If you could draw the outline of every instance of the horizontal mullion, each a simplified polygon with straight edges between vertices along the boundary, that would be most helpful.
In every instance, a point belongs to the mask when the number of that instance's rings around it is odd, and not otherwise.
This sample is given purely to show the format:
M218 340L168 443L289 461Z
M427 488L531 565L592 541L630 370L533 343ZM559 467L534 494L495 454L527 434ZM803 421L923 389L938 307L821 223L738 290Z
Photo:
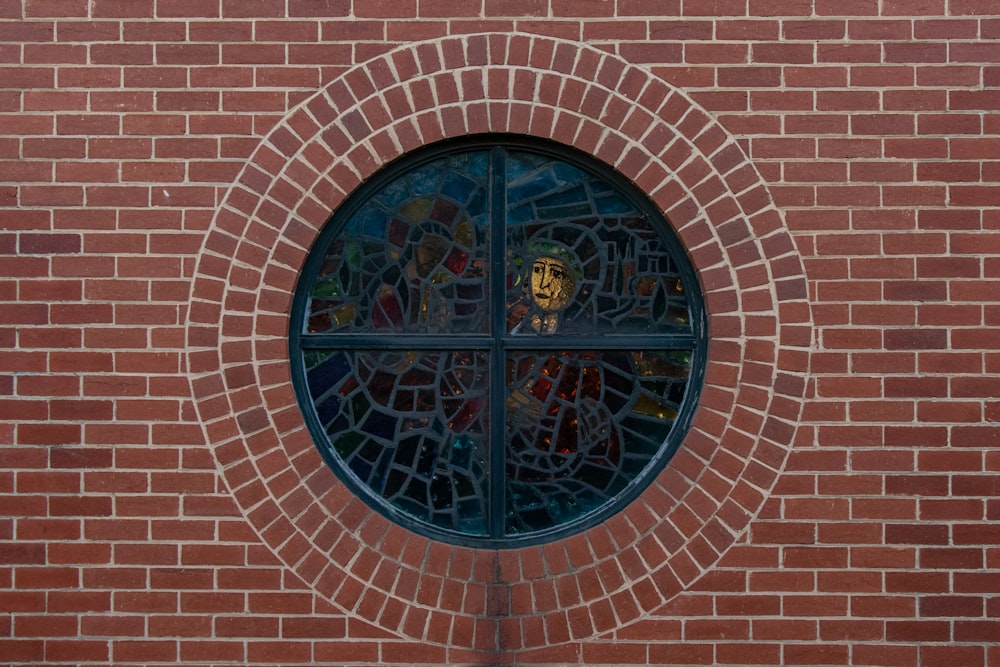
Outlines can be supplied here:
M585 336L535 335L505 336L498 341L487 335L465 335L455 334L438 336L391 334L303 334L299 340L303 349L397 349L451 350L490 349L497 345L507 350L644 350L694 349L695 338L687 334L641 335L595 335Z
M631 350L654 349L658 350L679 349L692 349L695 345L693 336L687 335L631 336L594 334L589 336L516 336L503 338L503 349L516 350L558 350L562 349L573 350Z
M300 339L301 346L306 349L399 349L448 350L489 349L494 346L494 338L486 335L456 335L438 336L391 334L381 333L377 334L303 334Z

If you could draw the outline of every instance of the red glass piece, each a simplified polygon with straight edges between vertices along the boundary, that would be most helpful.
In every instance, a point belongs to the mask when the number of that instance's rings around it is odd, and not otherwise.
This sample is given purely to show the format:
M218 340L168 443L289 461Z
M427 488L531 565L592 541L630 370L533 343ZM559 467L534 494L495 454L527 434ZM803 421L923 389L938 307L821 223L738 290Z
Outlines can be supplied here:
M343 384L342 384L338 393L342 396L346 397L354 393L358 388L360 386L358 380L354 375L350 375L345 380Z
M406 243L410 228L409 224L397 218L393 218L390 222L388 227L387 238L390 243L399 248L403 247Z
M391 286L385 285L379 291L377 302L372 314L372 321L375 328L402 328L403 324L403 316L399 297Z
M552 387L552 382L542 377L540 377L530 389L531 396L540 401L544 401L547 399Z
M434 201L434 205L429 217L434 220L450 226L457 217L460 210L456 204L442 197L437 197Z
M462 275L468 265L469 255L458 248L454 247L449 254L444 263L445 267L450 271L456 275Z

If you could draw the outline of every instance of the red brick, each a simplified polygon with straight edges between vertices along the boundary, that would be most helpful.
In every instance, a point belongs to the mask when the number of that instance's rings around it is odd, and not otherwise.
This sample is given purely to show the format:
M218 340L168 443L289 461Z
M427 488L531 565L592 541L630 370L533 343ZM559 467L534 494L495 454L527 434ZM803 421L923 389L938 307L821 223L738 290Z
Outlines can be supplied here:
M848 659L848 650L846 646L835 644L814 644L809 647L812 650L807 650L802 646L791 646L785 651L786 659L794 661L799 664L817 664L842 662Z
M918 641L949 641L951 630L947 623L936 621L915 621L887 621L886 626L886 639L893 642Z
M43 662L45 654L45 642L40 639L36 640L30 639L9 639L5 638L0 640L0 648L5 656L12 660L27 662Z
M139 0L124 7L113 0L95 0L92 4L92 15L96 17L136 18L149 17L153 17L153 0Z
M898 330L887 330L884 335L886 349L895 350L906 350L943 349L947 347L948 331L943 329L925 329L921 330L911 329L902 329Z
M947 402L939 401L923 401L918 404L918 419L927 422L979 422L982 416L982 407L980 403L969 401L951 401ZM950 413L950 418L945 417Z

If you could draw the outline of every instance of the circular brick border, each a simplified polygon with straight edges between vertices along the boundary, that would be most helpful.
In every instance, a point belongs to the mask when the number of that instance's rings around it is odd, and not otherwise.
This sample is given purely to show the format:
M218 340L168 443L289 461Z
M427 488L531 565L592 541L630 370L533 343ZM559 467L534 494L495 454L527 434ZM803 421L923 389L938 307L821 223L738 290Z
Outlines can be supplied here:
M240 508L265 544L303 581L345 613L362 618L395 635L470 650L516 650L560 644L614 631L648 614L699 579L740 536L771 490L794 438L804 396L812 330L801 260L760 176L732 137L680 91L620 58L585 45L518 33L461 36L405 46L351 69L290 113L264 138L220 207L199 256L187 326L189 367L198 413L224 478ZM434 543L387 521L352 495L323 463L299 412L289 374L288 315L299 269L332 209L385 162L438 139L487 132L517 133L551 139L589 152L631 178L666 213L699 273L709 315L710 342L705 387L689 434L663 474L624 511L583 534L542 546L496 552Z

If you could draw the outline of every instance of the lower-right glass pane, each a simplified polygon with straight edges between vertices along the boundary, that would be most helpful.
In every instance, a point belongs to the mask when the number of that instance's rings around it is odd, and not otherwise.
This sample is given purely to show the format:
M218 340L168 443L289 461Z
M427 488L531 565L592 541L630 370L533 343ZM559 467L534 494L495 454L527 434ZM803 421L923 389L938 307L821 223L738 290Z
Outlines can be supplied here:
M678 414L688 382L692 354L690 350L625 351L621 350L509 351L506 358L506 483L505 534L518 535L543 531L573 522L599 510L611 510L630 482L643 474L660 455Z

